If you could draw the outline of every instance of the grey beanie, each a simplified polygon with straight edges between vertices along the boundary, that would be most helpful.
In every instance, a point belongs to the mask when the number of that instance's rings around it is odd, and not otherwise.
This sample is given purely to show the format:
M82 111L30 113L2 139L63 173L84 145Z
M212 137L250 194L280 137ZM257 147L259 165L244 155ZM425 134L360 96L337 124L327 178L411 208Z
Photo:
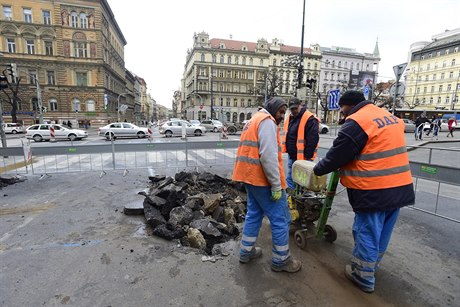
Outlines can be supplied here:
M282 106L288 106L285 100L279 97L273 97L269 99L264 103L264 107L274 118L275 116L275 115Z
M356 105L361 102L366 100L363 93L359 91L354 90L350 90L350 91L345 92L338 102L339 106L346 105Z

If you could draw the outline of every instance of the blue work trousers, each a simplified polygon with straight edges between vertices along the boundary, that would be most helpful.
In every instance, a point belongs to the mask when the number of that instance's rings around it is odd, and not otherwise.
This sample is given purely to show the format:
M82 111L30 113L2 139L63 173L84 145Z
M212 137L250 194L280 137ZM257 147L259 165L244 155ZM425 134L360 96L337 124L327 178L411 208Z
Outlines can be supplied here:
M289 227L291 219L287 201L286 192L282 190L282 196L277 202L271 199L271 187L262 187L245 184L247 195L247 212L244 225L242 239L240 249L240 259L247 259L254 251L254 246L257 239L264 215L269 218L272 234L272 264L276 266L281 266L287 263L290 257L289 246Z
M355 216L354 223L352 228L355 245L354 244L352 263L352 276L361 286L374 290L375 278L374 274L388 246L394 226L398 217L400 208L394 210L371 212L355 212Z
M295 189L295 185L292 178L292 167L293 163L297 160L294 160L290 158L288 158L288 173L286 177L287 187L291 189Z

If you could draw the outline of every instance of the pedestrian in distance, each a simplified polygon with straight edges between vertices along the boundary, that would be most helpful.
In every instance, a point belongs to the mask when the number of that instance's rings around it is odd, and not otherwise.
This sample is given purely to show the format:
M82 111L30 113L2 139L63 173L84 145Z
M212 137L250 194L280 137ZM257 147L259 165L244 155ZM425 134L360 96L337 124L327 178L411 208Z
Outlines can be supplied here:
M237 156L232 177L234 181L243 182L247 193L247 211L241 240L239 261L243 264L262 256L262 249L255 246L262 223L263 217L267 216L269 220L272 234L272 254L271 269L276 272L298 272L301 268L301 262L292 258L289 249L289 227L291 220L285 189L287 185L284 173L279 130L278 126L283 119L287 108L287 103L282 98L274 97L266 101L263 108L255 113L243 129L237 152Z
M415 121L415 140L423 140L422 138L424 123L429 121L424 114L421 114Z
M453 137L454 137L453 135L453 131L454 131L457 125L457 121L456 121L455 117L450 117L448 121L448 127L449 133L448 131L447 137L449 137L449 135Z
M316 157L319 144L319 119L314 114L307 110L306 105L301 105L300 100L294 97L290 99L289 105L290 115L287 116L284 122L284 126L282 138L282 150L284 153L288 153L288 170L286 179L289 191L295 190L295 186L292 177L292 165L297 160L306 160L313 161Z
M428 137L434 129L434 122L436 119L436 115L433 115L431 120L430 123L430 127L426 134Z
M438 135L441 125L441 120L435 116L433 116L432 124L433 128L433 138L437 140L438 140Z
M347 188L349 201L355 214L352 230L354 241L354 247L352 253L351 264L345 266L345 276L363 291L369 293L374 292L375 280L375 273L389 244L391 235L401 207L414 204L415 198L413 183L405 141L404 130L404 122L387 111L366 100L363 94L357 91L348 91L339 99L340 112L346 117L344 123L326 156L314 168L314 174L323 175L339 169L341 184Z
M72 124L70 120L67 121L67 126L70 128L72 128Z

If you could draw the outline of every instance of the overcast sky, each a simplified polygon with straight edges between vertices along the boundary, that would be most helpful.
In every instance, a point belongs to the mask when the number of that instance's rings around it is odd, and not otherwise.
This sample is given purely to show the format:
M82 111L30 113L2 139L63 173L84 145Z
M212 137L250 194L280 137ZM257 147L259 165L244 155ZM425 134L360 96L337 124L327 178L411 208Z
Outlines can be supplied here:
M211 38L220 38L237 40L255 42L260 38L266 38L270 43L273 38L278 38L288 45L301 46L302 14L303 0L232 0L228 1L210 0L170 0L164 1L152 0L108 0L117 21L127 41L125 48L125 64L127 69L145 79L150 93L157 102L170 108L174 91L180 89L180 82L183 72L187 50L192 48L194 32L206 31ZM430 41L432 35L460 27L460 0L386 0L382 1L362 0L306 0L304 47L317 43L324 47L338 46L352 48L359 52L372 53L378 36L381 59L378 75L385 80L394 78L393 66L406 62L410 44L417 41Z

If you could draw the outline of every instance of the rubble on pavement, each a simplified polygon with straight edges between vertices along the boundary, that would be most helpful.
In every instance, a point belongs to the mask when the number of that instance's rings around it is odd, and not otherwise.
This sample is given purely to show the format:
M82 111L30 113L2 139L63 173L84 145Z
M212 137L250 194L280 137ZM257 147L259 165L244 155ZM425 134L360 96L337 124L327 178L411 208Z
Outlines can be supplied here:
M243 185L217 175L206 172L201 173L195 172L179 172L173 177L158 175L149 177L151 182L150 187L138 193L145 197L143 203L144 215L147 223L151 226L153 234L168 240L178 239L183 246L189 246L200 250L209 255L216 256L220 255L227 256L231 249L226 242L231 241L238 237L242 229L242 224L246 211L247 198Z

